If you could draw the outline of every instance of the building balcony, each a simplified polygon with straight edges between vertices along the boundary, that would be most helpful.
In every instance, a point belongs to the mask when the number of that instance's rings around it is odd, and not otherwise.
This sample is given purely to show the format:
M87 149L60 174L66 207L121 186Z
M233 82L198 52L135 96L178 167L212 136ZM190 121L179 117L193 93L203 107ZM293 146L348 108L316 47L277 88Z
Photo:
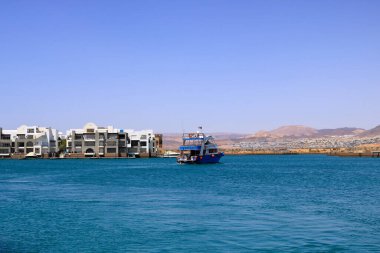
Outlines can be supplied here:
M95 135L96 134L85 134L84 136L83 134L83 139L86 141L95 141L96 140Z
M127 151L130 153L140 153L140 149L138 148L131 148Z
M107 141L106 144L108 146L116 146L119 144L115 141Z
M84 144L84 146L93 146L91 147L95 146L96 142L95 144L95 141L85 141Z

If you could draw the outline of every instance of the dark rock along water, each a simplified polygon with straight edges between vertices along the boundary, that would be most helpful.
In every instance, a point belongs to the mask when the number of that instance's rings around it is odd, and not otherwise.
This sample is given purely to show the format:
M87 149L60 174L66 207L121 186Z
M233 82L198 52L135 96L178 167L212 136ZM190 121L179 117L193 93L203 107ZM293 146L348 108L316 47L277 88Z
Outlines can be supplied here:
M301 156L227 156L222 159L223 163L210 165L177 165L174 159L106 159L74 160L0 160L0 252L121 252L125 251L148 252L250 252L254 251L273 252L303 252L350 251L357 252L380 251L380 159L362 158L342 158L311 155Z

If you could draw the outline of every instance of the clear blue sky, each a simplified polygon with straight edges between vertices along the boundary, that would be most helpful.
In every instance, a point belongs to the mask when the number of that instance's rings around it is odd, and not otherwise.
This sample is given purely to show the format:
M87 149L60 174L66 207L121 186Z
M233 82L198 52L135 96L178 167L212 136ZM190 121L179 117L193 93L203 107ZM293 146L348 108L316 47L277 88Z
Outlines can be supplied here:
M159 132L179 132L193 129L202 124L207 131L251 133L261 129L272 129L282 125L299 124L320 128L351 126L370 128L380 124L380 1L321 0L309 1L284 0L240 1L174 1L15 1L0 2L0 79L1 109L0 124L3 128L14 128L22 124L52 126L62 130L81 127L88 121L122 128L153 129Z

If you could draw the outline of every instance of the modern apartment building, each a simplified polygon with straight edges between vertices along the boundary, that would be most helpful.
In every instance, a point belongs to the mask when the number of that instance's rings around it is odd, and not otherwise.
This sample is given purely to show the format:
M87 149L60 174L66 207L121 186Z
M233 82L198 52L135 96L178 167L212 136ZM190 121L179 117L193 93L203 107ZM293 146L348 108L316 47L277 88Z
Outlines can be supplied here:
M121 129L115 129L111 126L105 127L99 127L93 123L88 123L81 129L71 129L67 132L66 136L67 140L66 144L67 150L66 150L70 157L82 157L80 156L89 157L128 157L128 147L129 141L128 134Z
M14 140L14 153L23 155L32 154L36 156L54 156L58 151L58 131L49 127L45 127L31 126L22 125L15 131Z
M31 126L22 125L16 130L4 130L0 128L0 157L14 156L19 157L23 157L29 154L32 156L40 157L43 156L54 156L57 151L58 153L58 131L49 127L45 127Z
M156 140L156 137L152 130L145 130L139 131L129 130L125 130L128 132L130 140L130 146L129 153L137 157L153 157L157 156L158 150L158 144ZM161 138L162 140L162 134L161 136L160 134Z
M30 157L51 157L56 156L59 152L59 142L61 139L66 140L66 148L65 152L60 154L67 157L153 157L157 156L159 148L162 147L162 135L155 135L152 130L144 130L140 131L116 129L111 126L105 127L99 127L92 123L87 123L82 129L71 129L64 135L56 130L49 127L28 126L23 125L15 130L4 130L0 127L0 157L12 157L17 158Z
M3 130L1 127L0 129L0 157L10 157L12 152L12 132L9 130Z

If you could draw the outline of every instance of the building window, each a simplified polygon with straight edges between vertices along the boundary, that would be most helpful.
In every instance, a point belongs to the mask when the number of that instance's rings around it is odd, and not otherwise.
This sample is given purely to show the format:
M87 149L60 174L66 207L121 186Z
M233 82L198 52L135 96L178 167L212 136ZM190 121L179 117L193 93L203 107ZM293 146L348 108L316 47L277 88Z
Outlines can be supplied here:
M9 154L9 149L0 149L0 154Z
M108 133L108 138L112 138L110 137L115 138L119 135L116 133Z
M117 144L117 142L115 141L108 141L106 142L107 146L116 146Z
M27 129L27 133L34 133L34 129Z
M107 153L116 153L116 148L107 148Z
M85 140L95 140L95 134L84 134L83 137Z
M95 141L85 141L84 144L86 146L95 146Z
M145 141L141 141L140 143L142 147L146 147L147 146L147 142Z
M10 140L10 135L3 135L2 138L4 140Z

